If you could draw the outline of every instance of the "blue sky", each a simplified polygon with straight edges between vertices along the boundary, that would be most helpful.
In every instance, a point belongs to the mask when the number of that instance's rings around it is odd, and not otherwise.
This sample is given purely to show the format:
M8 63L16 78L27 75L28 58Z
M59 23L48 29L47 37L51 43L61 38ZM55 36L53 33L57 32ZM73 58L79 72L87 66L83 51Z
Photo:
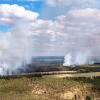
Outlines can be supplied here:
M0 12L0 20L2 24L0 24L0 32L9 32L7 33L10 37L10 32L13 40L13 35L11 34L15 34L15 36L25 37L31 34L32 38L32 47L34 44L34 49L36 53L45 54L46 53L50 55L50 54L61 55L65 55L65 53L72 50L73 52L72 48L76 51L78 50L74 47L78 47L80 51L86 50L86 54L88 50L89 51L92 52L97 53L98 47L99 49L98 43L100 43L100 34L99 36L100 30L100 25L99 27L100 19L100 0L0 0L0 4L3 4L3 6L1 6ZM95 49L94 46L92 51L91 47L92 43L91 41L92 39L94 44L95 42ZM40 14L38 18L35 14ZM20 27L20 23L16 23L21 21L21 29ZM24 25L25 29L26 30L22 30ZM5 36L5 41L3 41L5 44L6 38ZM20 36L18 33L23 34ZM8 4L7 6L5 5L4 4ZM17 4L18 5L13 5L13 4ZM14 10L12 10L13 8L14 6ZM89 48L87 51L87 47ZM8 41L6 42L9 42L9 38ZM15 39L14 42L16 42ZM46 48L48 49L43 49Z
M29 10L37 12L40 14L39 18L44 18L45 20L45 17L48 17L49 19L53 19L54 17L60 14L63 14L72 8L76 8L77 5L77 8L100 8L100 0L91 0L92 2L87 3L83 3L76 5L78 3L73 2L69 4L68 5L69 1L73 1L72 0L68 0L68 1L64 3L67 4L67 7L63 5L60 6L62 7L56 7L58 6L52 7L48 7L50 6L46 5L46 1L48 0L0 0L0 4L17 4L24 7ZM46 12L48 16L43 16L45 15L45 11ZM78 1L80 0L76 0L74 1ZM50 0L52 1L54 0ZM59 1L61 0L57 0Z
M100 0L91 0L91 2L85 3L79 3L72 1L74 2L69 2L73 0L66 0L68 1L64 3L68 6L62 5L60 3L60 7L55 4L57 6L51 6L51 7L46 4L46 1L48 0L0 0L0 4L16 4L20 6L23 6L25 9L30 10L34 12L38 12L39 13L39 17L37 17L41 19L45 19L49 20L48 19L52 20L56 18L57 16L66 14L70 9L78 9L83 8L81 9L88 8L98 8L99 10L100 6L99 6L100 4ZM4 31L3 32L9 31L9 27L6 25L0 25L0 32ZM74 1L78 1L80 0L76 0ZM57 3L59 4L58 1ZM52 1L54 1L52 0L50 0ZM57 0L54 0L55 1ZM58 0L59 1L61 0ZM65 0L62 0L63 1Z
M41 14L44 7L44 0L0 0L0 4L18 4L19 6L23 6L25 9L30 10L36 12L38 12L40 14L39 17L40 19L42 15ZM9 26L4 24L0 24L0 32L5 32L10 31L10 27Z
M3 69L0 70L4 70L4 67L9 68L13 70L13 66L18 67L24 62L28 63L29 64L33 56L66 56L65 59L65 64L70 65L70 63L75 65L78 64L88 64L93 63L94 58L95 59L100 62L100 0L0 0L0 12L0 61L0 65Z
M0 4L17 4L24 7L29 10L35 11L40 13L42 10L44 4L44 0L0 0Z
M68 3L70 3L68 2L73 0L69 0L66 2L64 3L67 4L67 7L63 5L61 5L61 7L56 6L54 7L48 7L50 6L46 5L46 1L48 0L0 0L0 4L17 4L24 7L29 10L37 12L40 14L39 18L48 19L52 19L57 16L61 14L63 14L69 10L73 8L76 8L76 7L77 6L77 8L95 8L100 8L100 0L90 0L93 2L89 3L91 2L87 3L84 3L80 4L80 3L77 5L74 4L78 4L74 2L71 3L73 4L69 4ZM78 1L80 0L76 0L74 1ZM46 16L45 14L46 11ZM52 1L54 0L50 0ZM57 0L59 1L61 0Z
M12 4L10 5L16 4L20 6L23 6L25 9L30 10L34 12L38 12L40 15L44 7L45 3L43 2L46 0L0 0L0 4ZM0 24L0 27L5 27L3 26L5 25L1 26ZM40 16L41 18L41 15ZM1 29L2 28L0 28L0 29Z
M4 70L5 66L6 68L5 70L13 70L13 67L20 69L19 67L22 66L22 63L25 62L29 64L33 56L65 56L65 54L68 59L66 65L67 63L68 66L69 62L73 62L75 66L75 64L86 64L92 61L93 63L93 59L98 59L96 60L100 61L100 0L0 0L0 31L0 61L1 71L5 71Z
M9 26L4 24L0 24L0 32L5 32L10 31L10 27Z

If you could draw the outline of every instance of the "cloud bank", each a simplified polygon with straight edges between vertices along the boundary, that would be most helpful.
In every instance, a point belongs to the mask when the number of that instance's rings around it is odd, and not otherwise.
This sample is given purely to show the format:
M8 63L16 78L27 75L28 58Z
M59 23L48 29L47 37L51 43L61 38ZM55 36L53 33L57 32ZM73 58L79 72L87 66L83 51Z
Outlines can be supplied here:
M49 53L54 53L56 52L58 54L67 54L65 58L67 58L69 57L71 61L66 62L68 61L65 60L67 65L75 64L85 64L89 63L90 64L96 61L100 61L100 51L99 53L100 47L99 45L100 41L100 31L99 27L100 17L100 10L96 8L86 8L84 9L73 9L69 11L64 15L59 16L53 21L48 21L45 23L46 22L42 20L41 23L37 29L38 31L40 28L40 32L44 31L43 32L45 35L46 36L46 34L50 35L49 37L51 40L50 42L46 42L51 50L51 52L49 48ZM71 57L68 56L70 55ZM44 37L46 38L48 37ZM50 46L51 44L51 48ZM70 62L70 64L68 63ZM51 36L51 39L50 37ZM41 39L42 41L42 38Z
M33 56L40 55L66 55L65 65L78 64L92 63L95 59L99 61L100 61L100 33L100 27L99 29L100 21L100 9L94 8L76 9L72 9L65 13L65 14L57 16L54 20L49 20L40 19L38 18L39 14L35 12L27 10L25 8L18 5L2 4L0 6L0 24L5 24L9 25L11 29L10 30L9 32L0 33L0 75L12 74L12 72L14 72L18 73L20 68L21 69L25 69L27 67L24 65L31 63L31 60Z
M26 21L31 21L35 20L38 16L39 14L38 13L27 10L25 10L25 8L21 6L19 6L16 4L12 5L6 4L1 4L0 7L1 8L0 11L0 24L1 22L4 23L16 23L17 19L19 22L19 20L23 21L21 20Z
M63 6L61 5L66 6L75 6L86 3L90 4L96 1L97 0L46 0L47 5L52 6L50 7L59 6Z

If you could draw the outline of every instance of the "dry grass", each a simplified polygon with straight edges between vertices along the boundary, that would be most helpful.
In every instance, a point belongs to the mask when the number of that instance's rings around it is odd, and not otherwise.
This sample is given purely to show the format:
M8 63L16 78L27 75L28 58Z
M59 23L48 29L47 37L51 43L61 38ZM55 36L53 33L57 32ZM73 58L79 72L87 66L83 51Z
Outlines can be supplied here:
M68 93L75 95L77 95L77 90L79 95L80 92L80 97L82 96L91 95L93 95L89 93L93 93L91 91L91 85L83 82L77 82L76 80L70 79L62 79L56 78L58 79L50 78L49 78L45 76L46 77L32 77L28 78L26 77L16 78L0 79L0 100L65 100L63 99L68 98L67 94L70 94Z
M69 74L64 74L52 75L48 75L48 77L59 78L74 77L84 77L88 78L99 77L100 76L100 72L91 72L87 73L81 73Z

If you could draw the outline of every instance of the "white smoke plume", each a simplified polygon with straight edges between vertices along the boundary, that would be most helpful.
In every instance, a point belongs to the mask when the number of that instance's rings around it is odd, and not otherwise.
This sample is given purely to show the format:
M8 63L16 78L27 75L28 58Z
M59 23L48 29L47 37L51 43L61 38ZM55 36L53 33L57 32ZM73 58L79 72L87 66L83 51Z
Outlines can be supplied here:
M38 15L37 13L31 12L24 9L24 8L17 5L11 5L5 4L3 5L4 4L0 5L0 23L6 24L10 26L11 28L9 32L4 32L0 33L0 75L5 75L14 73L15 74L19 73L20 69L26 70L25 69L26 64L30 64L31 62L32 57L33 53L33 48L32 38L31 38L33 33L32 28L32 26L30 22L31 20L34 23L35 20Z
M76 53L72 54L74 53L69 53L64 57L64 61L63 66L68 66L75 67L77 65L92 64L94 63L94 62L91 56L91 54L83 52L77 52L79 53Z
M25 66L26 64L30 64L31 62L32 57L33 53L32 40L31 41L30 37L31 39L30 34L27 35L26 33L28 32L29 33L30 31L30 29L28 29L28 26L22 25L23 26L19 25L19 27L16 27L15 25L15 29L12 30L12 32L5 33L1 33L0 40L0 75L12 74L12 72L17 73L18 73L18 70L21 69L25 70Z
M52 56L51 55L57 56L62 55L66 55L64 65L74 65L78 64L78 65L82 64L93 63L94 59L100 61L100 23L99 25L100 19L100 10L95 8L75 9L71 9L70 11L66 12L66 14L59 16L52 20L48 20L38 19L38 13L37 13L27 10L23 7L16 5L15 5L4 4L0 5L0 24L6 24L10 26L11 27L9 32L1 32L0 35L0 75L12 74L12 72L17 73L18 73L19 69L23 69L27 68L23 65L31 63L31 60L34 55L39 55L37 56L44 55Z

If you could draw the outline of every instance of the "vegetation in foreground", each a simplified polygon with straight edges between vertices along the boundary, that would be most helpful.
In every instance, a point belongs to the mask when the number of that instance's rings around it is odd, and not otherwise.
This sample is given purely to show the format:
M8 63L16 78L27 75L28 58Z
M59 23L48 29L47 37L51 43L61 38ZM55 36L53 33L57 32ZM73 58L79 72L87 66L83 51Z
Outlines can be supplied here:
M34 77L31 75L30 76L24 75L25 76L14 77L8 77L2 78L1 76L0 83L0 100L35 100L78 100L93 100L94 98L100 98L99 96L100 94L100 77L95 77L94 79L86 78L66 78L55 78L46 76L42 76ZM80 73L81 72L93 72L100 71L100 65L90 65L76 66L75 68L71 68L66 66L63 66L65 67L59 66L60 67L54 65L50 66L48 71L55 71L55 70L59 71L71 70L76 71ZM41 71L47 71L48 67L49 66L45 66L45 69L44 66L39 66L39 67L37 71L38 72L42 70L40 69L44 69Z
M100 82L100 78L91 80L77 78L73 79L74 78L66 79L67 78L61 79L49 78L46 76L42 76L44 77L24 77L16 78L0 79L0 100L75 100L75 98L79 98L77 99L82 100L82 98L91 98L88 100L90 100L95 97L94 93L94 89L96 89L96 90L100 88L99 86ZM97 87L97 88L95 87L96 85Z

